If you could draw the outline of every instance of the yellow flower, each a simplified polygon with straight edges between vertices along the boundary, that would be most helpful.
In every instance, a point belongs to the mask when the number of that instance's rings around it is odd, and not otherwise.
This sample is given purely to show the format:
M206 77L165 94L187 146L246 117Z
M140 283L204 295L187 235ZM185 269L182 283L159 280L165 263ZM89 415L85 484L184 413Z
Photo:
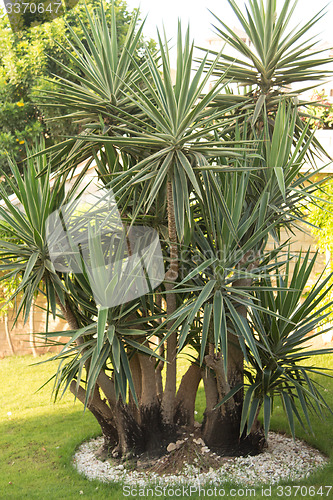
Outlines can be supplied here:
M16 103L19 107L23 107L24 105L24 103L22 102L18 102Z
M26 141L23 140L19 141L19 144L24 144L24 142Z

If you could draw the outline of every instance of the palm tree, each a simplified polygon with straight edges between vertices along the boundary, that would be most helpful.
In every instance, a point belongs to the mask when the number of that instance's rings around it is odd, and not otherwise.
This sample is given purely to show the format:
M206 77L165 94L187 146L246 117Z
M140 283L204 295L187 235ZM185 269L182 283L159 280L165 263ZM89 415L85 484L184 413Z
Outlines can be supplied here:
M193 74L193 47L188 29L184 37L178 25L176 78L172 80L168 44L158 33L158 52L147 50L142 64L134 57L142 27L135 31L136 17L121 51L116 44L116 15L109 29L102 6L89 21L91 33L87 48L77 39L71 56L80 76L81 85L62 80L50 100L73 110L73 114L85 127L81 134L48 151L41 151L28 160L23 182L16 166L12 163L13 180L7 179L24 208L15 208L2 189L5 207L0 207L1 225L6 234L0 247L4 276L24 275L15 295L23 296L17 314L23 310L27 318L35 293L45 292L52 315L62 313L72 331L48 333L48 337L71 336L55 359L60 360L55 379L55 396L69 388L98 419L105 440L102 452L121 455L163 452L172 438L194 425L194 404L200 381L204 382L206 409L201 433L207 444L221 453L238 454L261 451L267 435L274 398L281 397L293 433L294 416L309 423L309 408L319 412L327 406L311 378L312 369L303 362L310 356L303 348L305 336L325 317L328 305L318 311L315 307L325 294L322 282L315 286L302 306L299 301L314 263L298 255L294 272L289 271L292 257L280 240L280 228L294 229L304 217L304 210L317 186L299 172L314 140L299 116L298 106L278 89L265 88L265 95L274 92L274 110L266 97L256 104L252 92L243 98L231 97L227 88L229 76L244 84L244 69L237 63L227 72L226 56L218 53L212 62L208 52ZM90 272L76 243L72 240L71 255L77 267L69 273L55 267L47 242L47 219L52 213L62 211L69 200L80 196L77 183L68 195L63 194L65 179L83 159L94 160L99 185L114 191L126 238L113 235L112 251L131 258L131 232L136 225L148 226L159 233L166 270L164 282L140 297L109 307L99 307L91 283L106 278ZM262 30L267 65L289 75L279 37L287 25L289 1L285 2L280 16L276 16L275 2L252 0L249 37ZM87 236L90 258L95 258L97 270L102 268L110 251L91 229ZM319 76L310 71L305 50L293 49L297 62L289 81ZM178 355L183 351L191 354L191 365L177 388L176 380ZM104 284L111 295L117 292L117 279ZM267 251L268 237L274 237L276 249ZM57 170L53 187L48 183L52 167ZM219 76L206 93L204 89L215 73ZM263 406L264 426L259 425L258 414ZM229 38L234 46L238 39L228 28ZM230 0L239 18L244 22L243 15ZM296 40L287 42L288 54ZM165 367L165 382L160 374ZM247 76L258 71L248 69Z
M309 30L321 20L325 13L323 9L302 26L293 27L294 15L298 0L285 0L278 13L276 0L268 0L264 2L250 2L243 14L235 0L227 0L239 23L251 42L250 47L218 17L214 14L214 28L217 35L238 54L233 56L223 53L219 57L219 61L214 70L214 75L221 76L227 72L228 78L233 78L239 89L238 93L229 92L216 98L215 105L223 108L237 102L247 109L253 126L258 122L262 125L263 114L270 113L269 127L272 131L274 124L274 118L282 95L285 99L298 105L299 96L303 92L316 87L320 81L324 80L333 72L326 69L326 65L331 64L331 57L324 57L325 50L317 48L318 42L318 37L314 36L307 38ZM304 112L300 112L296 118L297 125L294 136L299 139L303 129L301 118ZM295 92L292 86L296 84L307 86ZM314 147L324 152L317 140L313 140ZM210 53L214 59L218 53L211 50Z

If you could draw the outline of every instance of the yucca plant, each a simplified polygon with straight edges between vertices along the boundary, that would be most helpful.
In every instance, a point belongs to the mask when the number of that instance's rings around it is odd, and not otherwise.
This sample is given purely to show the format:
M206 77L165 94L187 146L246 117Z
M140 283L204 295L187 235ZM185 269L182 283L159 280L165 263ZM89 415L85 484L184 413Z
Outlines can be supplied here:
M298 2L294 0L286 0L283 4L281 10L277 13L277 0L269 0L265 2L254 0L242 11L235 0L227 0L247 36L251 41L252 49L228 26L218 16L213 14L216 23L214 27L223 39L233 46L241 58L236 60L226 54L221 55L218 65L219 71L223 72L230 67L229 72L238 84L253 87L253 91L260 91L266 99L272 93L279 95L278 88L285 88L297 82L306 82L325 79L327 74L322 66L331 62L329 58L316 58L318 54L323 54L324 50L313 50L318 42L314 36L306 40L302 39L309 31L324 15L325 8L321 10L306 23L300 27L291 28L291 21Z
M139 112L123 92L129 84L134 83L140 84L140 80L135 70L135 66L143 56L138 54L139 48L142 52L142 33L144 22L139 23L139 10L134 14L131 20L123 45L119 46L117 37L116 10L114 3L111 5L111 25L108 24L106 13L102 3L99 15L91 14L85 6L89 29L79 17L78 21L86 37L85 45L70 25L67 26L73 42L68 42L71 50L65 48L55 41L66 54L72 64L72 68L66 66L60 61L55 61L69 77L57 78L54 84L55 90L45 90L35 98L46 106L63 108L66 112L62 119L70 118L80 125L84 135L87 131L113 135L121 123L121 119L117 114L120 106L128 117ZM68 159L66 164L62 161L63 168L75 159L79 162L91 156L91 143L87 152L82 141L69 138L60 146L61 156L55 154L52 161L53 165L57 165L66 151ZM59 145L49 149L54 152L59 150Z
M158 331L164 330L167 339L177 328L179 332L178 345L179 352L189 344L197 350L198 358L191 370L203 378L207 399L206 416L203 427L203 434L207 443L212 447L221 447L226 451L230 442L232 449L239 433L239 423L241 418L243 393L236 394L231 414L224 409L221 414L213 409L218 397L224 398L229 388L242 387L244 374L243 367L248 345L260 371L261 361L255 336L248 326L247 311L250 306L261 311L263 306L259 300L253 302L249 293L255 289L256 276L268 274L274 267L274 263L268 263L265 248L269 236L279 242L280 227L294 229L306 212L303 207L315 188L311 183L303 186L308 177L299 174L307 148L301 148L302 139L293 147L293 129L295 125L295 110L286 110L282 104L278 113L277 124L272 141L258 147L263 156L257 155L251 159L235 160L239 168L226 167L220 171L206 171L202 173L202 186L203 198L192 203L194 226L191 236L182 247L181 274L182 280L175 288L186 294L176 312L167 318L176 320L170 329L167 323L162 323ZM271 152L280 151L281 157L279 161L282 177L273 168ZM243 450L249 448L251 440L258 445L261 438L259 433L253 432L253 436L244 437ZM192 421L187 408L194 408L194 400L192 405L185 404L183 420ZM182 410L181 404L177 411L179 422ZM271 258L279 253L279 248L272 253ZM202 370L203 366L210 367L212 371ZM192 395L188 386L187 393ZM244 167L246 161L248 172Z
M301 26L291 27L298 0L285 0L279 12L276 0L252 0L243 10L235 0L227 0L245 34L251 42L251 47L213 12L213 24L215 32L237 55L230 55L224 50L219 56L219 62L214 64L214 74L220 78L227 70L228 78L238 85L240 92L230 92L216 97L215 106L224 108L236 103L244 107L245 117L250 120L254 129L262 127L262 119L268 111L270 118L269 126L272 132L274 125L274 118L282 95L297 108L302 104L299 97L301 93L315 87L331 73L325 66L332 64L331 58L325 56L325 50L319 47L319 39L311 34L311 30L325 14L325 8L321 10L306 23ZM319 142L314 138L308 155L309 159L313 159L313 154L325 153ZM300 110L296 120L297 125L295 137L299 138L304 130L302 116L308 113ZM303 89L293 90L294 83L305 85ZM217 53L210 50L215 60Z
M26 178L31 200L25 207L29 215L16 212L7 196L4 228L17 227L8 252L8 237L1 250L5 268L12 274L23 273L23 281L17 292L23 291L25 308L29 310L29 284L34 290L45 285L50 309L55 315L58 307L70 326L70 338L56 358L61 361L55 379L55 395L70 388L99 421L105 440L103 452L121 455L164 452L167 443L185 429L193 430L195 400L200 380L204 381L207 405L201 432L207 444L222 453L240 454L258 452L263 448L268 427L266 401L265 430L258 424L257 413L263 401L280 391L288 408L295 410L295 385L286 391L282 375L268 394L252 384L262 379L270 359L280 361L266 337L275 339L269 325L279 325L281 342L286 342L283 335L302 341L301 333L308 333L310 308L303 313L304 329L300 329L288 315L302 308L300 297L309 267L298 266L293 285L287 294L288 268L283 278L280 235L281 228L294 229L304 217L304 208L317 186L307 182L311 174L301 175L300 171L313 140L308 128L298 129L298 109L280 92L273 115L267 98L258 108L255 94L246 96L259 120L251 125L248 112L237 99L230 101L226 86L230 77L242 84L245 80L232 69L221 72L221 53L208 64L208 54L193 75L193 48L188 29L184 37L178 25L176 77L173 81L167 41L159 35L157 54L147 50L142 63L135 56L135 19L126 50L116 59L116 17L108 28L102 7L90 20L93 36L85 48L78 41L73 50L81 72L81 87L68 81L59 83L59 91L51 97L71 106L84 127L81 134L53 149L52 165L57 168L56 178L62 187L66 175L84 158L95 162L96 174L104 188L113 190L126 237L117 241L120 248L138 224L158 231L166 270L164 282L138 299L128 300L125 304L100 307L109 294L117 293L118 280L100 272L111 251L90 228L86 235L89 244L90 258L96 262L96 274L82 264L85 250L73 242L69 252L77 258L77 268L56 271L50 264L52 251L43 244L35 257L33 238L19 235L25 227L15 221L32 217L29 231L35 236L35 229L44 242L44 218L65 205L65 197L48 208L39 198L37 186L47 186L48 164ZM192 361L179 386L176 382L178 353L189 352ZM274 27L274 2L268 0L265 12L266 28ZM286 296L290 307L273 307L272 299ZM16 175L13 188L24 201L22 180ZM288 352L281 353L283 363L295 354L291 339ZM218 70L219 78L205 94L205 86ZM311 304L321 298L319 284L312 293ZM268 237L276 240L276 250L267 252ZM279 19L285 19L290 2L286 1ZM275 55L267 49L267 65L272 65ZM258 13L254 18L260 32L262 21ZM98 284L104 291L99 295L93 292ZM306 396L299 404L313 404ZM274 273L280 276L277 284L272 282ZM244 375L250 386L245 393ZM307 65L307 77L315 76ZM250 7L255 10L259 3L254 0ZM300 65L298 81L304 76ZM224 103L216 105L221 95ZM280 36L281 26L273 37ZM129 244L127 258L132 257Z
M117 194L119 206L123 206L124 200L129 201L135 192L136 202L135 211L130 224L135 222L137 214L151 212L152 205L156 205L161 193L165 193L165 210L164 214L167 230L167 243L169 247L169 267L165 279L167 313L171 314L176 309L176 297L171 292L178 277L179 243L183 240L185 233L185 226L190 228L192 224L190 205L190 196L201 197L200 172L207 168L218 170L224 167L208 165L211 158L227 156L240 157L244 154L242 140L238 148L233 144L215 140L214 130L221 126L219 122L224 115L219 112L211 113L207 106L222 88L218 81L202 99L201 94L212 72L204 75L204 61L195 76L191 76L193 57L193 42L191 45L188 29L183 43L181 28L179 24L177 41L178 59L175 85L172 81L168 47L159 36L159 56L158 61L148 50L144 68L136 67L137 74L141 76L142 88L133 81L126 91L126 97L142 112L138 117L133 115L128 119L123 118L117 133L110 136L86 135L82 140L100 142L106 147L115 146L123 149L129 154L143 159L135 163L133 167L124 169L123 173L119 173L111 184ZM162 416L164 424L173 425L176 390L176 356L177 337L175 333L167 338L166 358L167 362L166 388L162 400ZM103 160L96 159L99 171L103 174L108 168L103 167ZM123 114L123 108L119 104L119 115ZM140 196L136 189L139 184Z
M307 425L312 432L310 414L315 413L319 419L324 417L324 411L331 411L321 391L321 386L311 377L314 373L328 376L332 376L316 365L316 356L333 352L332 348L322 349L312 348L312 342L317 336L330 330L329 319L331 315L332 301L327 301L332 285L326 286L331 282L332 274L325 277L323 272L312 287L308 290L308 280L313 270L317 256L317 252L311 260L308 250L291 259L290 254L283 272L276 272L274 276L260 278L253 291L254 306L249 309L249 326L260 339L258 350L261 363L260 371L253 355L248 353L249 369L246 373L248 380L247 390L242 412L241 432L246 425L249 432L260 409L263 405L263 421L266 438L268 432L275 399L280 398L288 421L291 433L295 437L295 419L299 422L304 429ZM255 304L258 299L263 309L257 310ZM275 280L275 292L269 289ZM324 328L317 328L320 323L324 324Z
M1 185L0 186L2 201L0 208L0 224L3 235L1 242L1 268L3 272L0 279L5 280L22 276L20 283L8 300L12 300L16 297L21 296L17 310L17 318L22 311L25 322L29 315L34 296L44 280L45 292L48 297L53 296L57 297L58 303L65 307L64 288L48 256L46 237L46 221L48 216L66 200L65 185L66 177L58 176L51 181L51 168L46 154L27 159L22 176L16 162L9 160L9 164L11 171L11 178L4 173L7 185L16 199L16 204ZM41 151L45 147L42 142L34 152ZM46 170L46 174L40 177L41 170ZM56 314L55 304L51 313ZM28 155L33 153L28 151Z

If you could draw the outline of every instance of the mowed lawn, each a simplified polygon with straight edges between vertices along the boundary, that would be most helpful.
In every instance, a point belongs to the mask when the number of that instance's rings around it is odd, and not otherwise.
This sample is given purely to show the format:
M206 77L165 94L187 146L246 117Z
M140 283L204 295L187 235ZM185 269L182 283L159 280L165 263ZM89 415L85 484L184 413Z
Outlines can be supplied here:
M51 383L39 391L39 387L54 373L56 363L47 363L37 366L30 366L37 361L29 356L0 359L1 388L0 393L0 500L14 499L67 500L82 498L117 499L124 498L121 486L107 485L94 481L89 482L75 472L71 464L71 460L76 447L83 441L99 434L99 427L89 412L83 413L83 406L78 402L74 405L72 395L67 393L62 400L54 404L51 399ZM320 486L333 485L333 416L329 414L324 422L314 416L313 421L315 437L306 434L297 426L297 434L327 454L330 458L329 466L300 483L307 486L314 485L318 491ZM287 431L286 419L282 416L281 407L277 407L272 422L274 430ZM321 381L325 397L333 408L333 379L326 378ZM204 395L201 389L197 399L197 418L201 421L204 405ZM333 366L333 354L317 360L316 365ZM304 494L296 498L333 498L333 487L330 496L326 497L325 488L322 495ZM277 491L273 489L271 498L280 498ZM256 498L262 498L260 487L256 492ZM227 496L232 485L225 486Z

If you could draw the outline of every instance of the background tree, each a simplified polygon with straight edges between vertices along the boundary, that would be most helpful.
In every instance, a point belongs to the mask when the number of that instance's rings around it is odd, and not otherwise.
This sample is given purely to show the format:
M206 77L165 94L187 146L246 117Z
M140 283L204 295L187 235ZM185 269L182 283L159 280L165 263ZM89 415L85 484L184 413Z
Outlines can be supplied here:
M243 118L250 119L252 124L258 126L251 129L251 133L261 127L264 115L269 115L268 125L272 132L275 117L281 97L287 101L297 105L302 98L302 93L314 88L333 71L326 70L331 61L330 57L324 57L326 51L318 48L318 36L306 37L309 31L324 15L325 8L318 12L305 25L293 27L292 23L298 0L285 0L278 12L276 0L254 3L243 13L235 0L227 0L240 25L251 41L251 48L218 17L214 14L214 28L218 36L236 51L236 57L223 52L213 73L219 77L225 73L227 78L234 78L233 82L238 86L236 92L232 90L215 98L215 105L222 107L237 103L244 106ZM307 113L300 108L296 117L295 140L301 138L304 128L301 122ZM308 150L308 160L313 161L313 151L326 153L316 138L312 138L313 147ZM295 92L293 87L294 83L306 85ZM306 139L310 138L311 132L307 131ZM215 58L216 52L209 50Z
M319 199L315 204L311 206L311 210L309 212L309 221L313 224L312 231L318 241L319 248L323 252L329 251L331 255L333 251L333 243L332 239L333 229L332 201L333 189L333 183L332 179L328 179L322 186L322 189L317 192Z
M315 129L329 129L333 127L333 106L331 102L330 103L324 90L321 91L315 90L312 95L310 99L311 103L306 109L308 115L311 115L308 117L304 117L304 120L310 120L311 127Z
M13 355L15 354L15 351L11 336L9 325L9 310L13 309L13 305L6 299L11 296L17 287L17 283L15 283L12 279L7 282L2 282L2 289L3 297L1 297L0 302L2 305L0 308L0 315L3 319L4 323L6 337L10 353Z
M318 198L310 207L308 213L308 221L312 224L311 231L316 241L319 251L325 254L327 266L326 271L326 275L330 275L332 271L332 260L333 246L332 242L333 226L332 200L333 190L333 184L332 179L328 179L321 187L323 187L316 193ZM327 292L324 303L328 303L332 298L332 280L328 280L326 287L327 288Z
M99 421L105 440L103 452L124 456L144 453L162 453L170 440L194 425L194 405L199 383L203 379L207 405L201 431L206 444L224 454L256 453L262 449L268 432L273 402L280 397L293 434L294 418L309 423L309 409L319 413L327 406L311 377L311 369L304 361L311 354L304 352L305 337L325 317L328 305L315 312L314 307L323 297L323 283L316 284L304 304L300 305L300 296L314 264L307 254L297 258L294 272L290 272L290 256L280 240L280 228L294 229L304 217L304 208L317 186L306 181L311 177L300 172L312 142L309 126L300 119L297 105L281 92L272 116L264 97L253 121L253 94L247 96L250 108L225 94L227 75L219 69L219 78L205 94L204 89L223 57L219 54L208 65L208 54L193 75L193 43L178 27L176 78L172 82L168 43L159 36L158 54L147 49L143 62L136 59L142 29L133 18L121 52L118 48L115 10L109 27L102 7L94 18L87 13L91 34L86 47L75 34L70 59L79 77L79 84L59 77L56 88L44 95L63 110L71 107L82 128L80 134L28 160L23 181L15 163L11 164L13 180L6 178L25 210L15 208L2 189L5 207L0 209L9 240L1 242L2 268L10 274L23 274L23 281L14 294L23 293L18 310L27 317L36 290L45 292L52 315L60 312L71 327L70 339L56 358L61 360L55 379L55 395L69 387ZM69 258L74 260L80 272L56 271L47 246L47 217L76 196L74 187L68 198L64 194L65 178L84 159L95 162L99 185L113 189L128 238L136 224L152 227L160 234L166 271L164 283L144 296L113 307L98 307L91 284L99 281L110 296L118 292L120 276L116 273L109 282L99 273L111 251L116 255L125 247L126 258L131 257L131 248L124 245L124 238L115 234L110 248L105 250L98 236L88 232L89 258L96 260L95 273L87 267L74 243ZM255 0L249 5L249 23L258 24L252 35L263 29L262 40L271 41L277 50L267 47L266 59L286 57L277 40L287 25L289 1L285 2L279 17L274 0L263 3ZM294 79L311 78L305 43L293 66ZM178 354L189 351L192 361L178 388L176 382ZM48 185L51 168L58 168L54 186ZM266 247L269 236L276 240L276 248L269 252ZM262 407L264 412L263 429L257 418ZM231 76L243 83L243 71ZM161 380L161 367L165 363L165 384ZM290 52L296 37L287 45Z
M20 32L13 33L6 15L0 16L0 164L1 168L8 167L7 154L14 155L17 161L21 160L25 154L25 143L31 147L40 135L44 136L47 146L63 140L65 135L72 135L78 131L78 125L71 119L51 120L61 112L57 106L45 108L41 102L36 106L36 94L44 90L53 88L53 82L55 73L59 76L71 79L78 83L77 75L73 74L70 55L60 48L61 43L64 49L69 50L73 32L84 43L89 30L85 34L83 26L87 24L86 10L91 13L94 7L101 3L96 0L91 0L87 2L80 2L72 9L67 11L65 15L58 18L49 23L42 24ZM131 17L125 2L118 0L115 5L119 21L117 28L117 36L120 48L123 43ZM111 11L111 3L104 2L106 17L110 21ZM62 110L62 114L67 114L69 109ZM64 64L66 69L59 65ZM150 40L149 45L154 44Z

